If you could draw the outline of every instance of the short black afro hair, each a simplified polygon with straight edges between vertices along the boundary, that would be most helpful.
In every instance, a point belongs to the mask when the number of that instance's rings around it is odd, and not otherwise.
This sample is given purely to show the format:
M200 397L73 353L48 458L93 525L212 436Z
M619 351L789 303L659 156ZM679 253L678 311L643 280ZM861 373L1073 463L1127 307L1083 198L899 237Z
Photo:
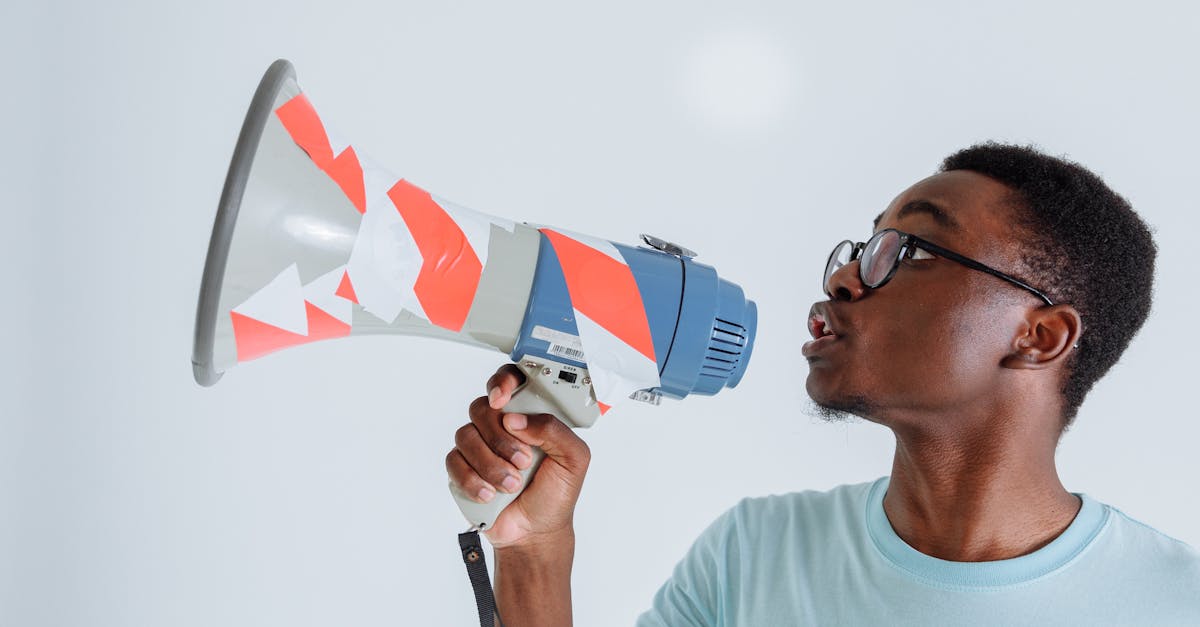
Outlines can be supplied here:
M1105 184L1100 177L1076 163L1045 154L1032 147L989 142L972 146L946 157L940 171L966 170L985 175L1006 185L1014 192L1014 213L1022 238L1026 243L1024 277L1058 303L1073 305L1082 317L1083 330L1062 389L1064 401L1063 429L1069 427L1090 388L1115 364L1145 320L1151 307L1156 249L1150 230L1134 211L1129 203Z

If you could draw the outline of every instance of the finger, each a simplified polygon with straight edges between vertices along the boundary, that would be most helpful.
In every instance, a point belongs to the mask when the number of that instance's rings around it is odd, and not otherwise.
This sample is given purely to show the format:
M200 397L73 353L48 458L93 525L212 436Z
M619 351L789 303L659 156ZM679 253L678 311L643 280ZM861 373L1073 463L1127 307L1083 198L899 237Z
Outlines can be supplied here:
M584 474L590 462L590 450L586 443L571 429L562 422L550 414L527 415L507 412L502 419L505 430L528 445L540 447L548 457L553 459L573 474Z
M473 500L482 503L490 502L496 494L495 488L480 477L470 466L459 450L453 448L447 456L445 463L447 472L451 480L456 486Z
M494 409L500 409L510 401L512 392L525 381L525 375L516 364L509 363L501 367L487 380L486 387L490 406Z
M497 455L509 461L520 470L528 467L532 459L529 447L520 440L505 430L501 424L501 416L500 412L490 407L487 397L479 397L470 405L469 412L470 419L489 448Z
M505 492L512 493L519 491L521 482L518 470L508 461L496 454L484 441L474 424L467 424L456 431L455 438L456 448L479 477Z

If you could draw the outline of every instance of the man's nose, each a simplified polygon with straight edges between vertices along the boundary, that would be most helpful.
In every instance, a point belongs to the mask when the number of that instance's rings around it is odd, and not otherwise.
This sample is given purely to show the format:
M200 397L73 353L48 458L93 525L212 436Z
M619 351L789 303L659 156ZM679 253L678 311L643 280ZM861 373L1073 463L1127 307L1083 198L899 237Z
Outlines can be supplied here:
M831 299L851 302L861 299L868 289L862 282L859 275L859 261L855 260L839 268L830 275L826 285L826 291Z

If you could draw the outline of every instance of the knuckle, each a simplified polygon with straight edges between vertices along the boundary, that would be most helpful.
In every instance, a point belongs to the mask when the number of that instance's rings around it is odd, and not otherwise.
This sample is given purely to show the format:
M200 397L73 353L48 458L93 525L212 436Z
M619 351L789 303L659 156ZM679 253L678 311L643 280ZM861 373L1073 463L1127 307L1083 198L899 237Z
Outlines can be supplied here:
M463 461L464 464L477 471L480 475L492 478L498 477L502 479L507 473L507 467L508 462L501 451L505 450L491 444L480 435L473 425L468 425L469 429L459 430L464 434L456 440L457 446L455 451Z
M465 475L467 474L468 466L456 449L452 450L447 456L445 462L446 469L452 481L460 485L464 484Z
M468 410L469 415L473 421L482 418L490 408L488 396L479 396L470 403Z
M447 471L452 482L461 488L469 491L473 493L479 488L485 485L484 481L466 461L462 457L456 456L447 458Z
M468 442L471 435L475 430L474 424L467 423L455 431L455 443L457 448L465 448L465 446Z
M510 456L519 449L513 439L506 435L497 433L487 440L489 448L498 455L505 455Z

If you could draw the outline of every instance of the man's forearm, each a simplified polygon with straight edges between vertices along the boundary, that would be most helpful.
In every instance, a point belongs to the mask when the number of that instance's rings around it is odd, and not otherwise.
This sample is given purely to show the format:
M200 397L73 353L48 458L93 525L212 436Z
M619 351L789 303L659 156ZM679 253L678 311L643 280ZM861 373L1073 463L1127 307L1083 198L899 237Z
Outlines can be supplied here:
M564 627L572 625L571 586L570 581L574 550L574 536L572 532L529 547L511 547L495 550L495 594L498 611L506 627Z

